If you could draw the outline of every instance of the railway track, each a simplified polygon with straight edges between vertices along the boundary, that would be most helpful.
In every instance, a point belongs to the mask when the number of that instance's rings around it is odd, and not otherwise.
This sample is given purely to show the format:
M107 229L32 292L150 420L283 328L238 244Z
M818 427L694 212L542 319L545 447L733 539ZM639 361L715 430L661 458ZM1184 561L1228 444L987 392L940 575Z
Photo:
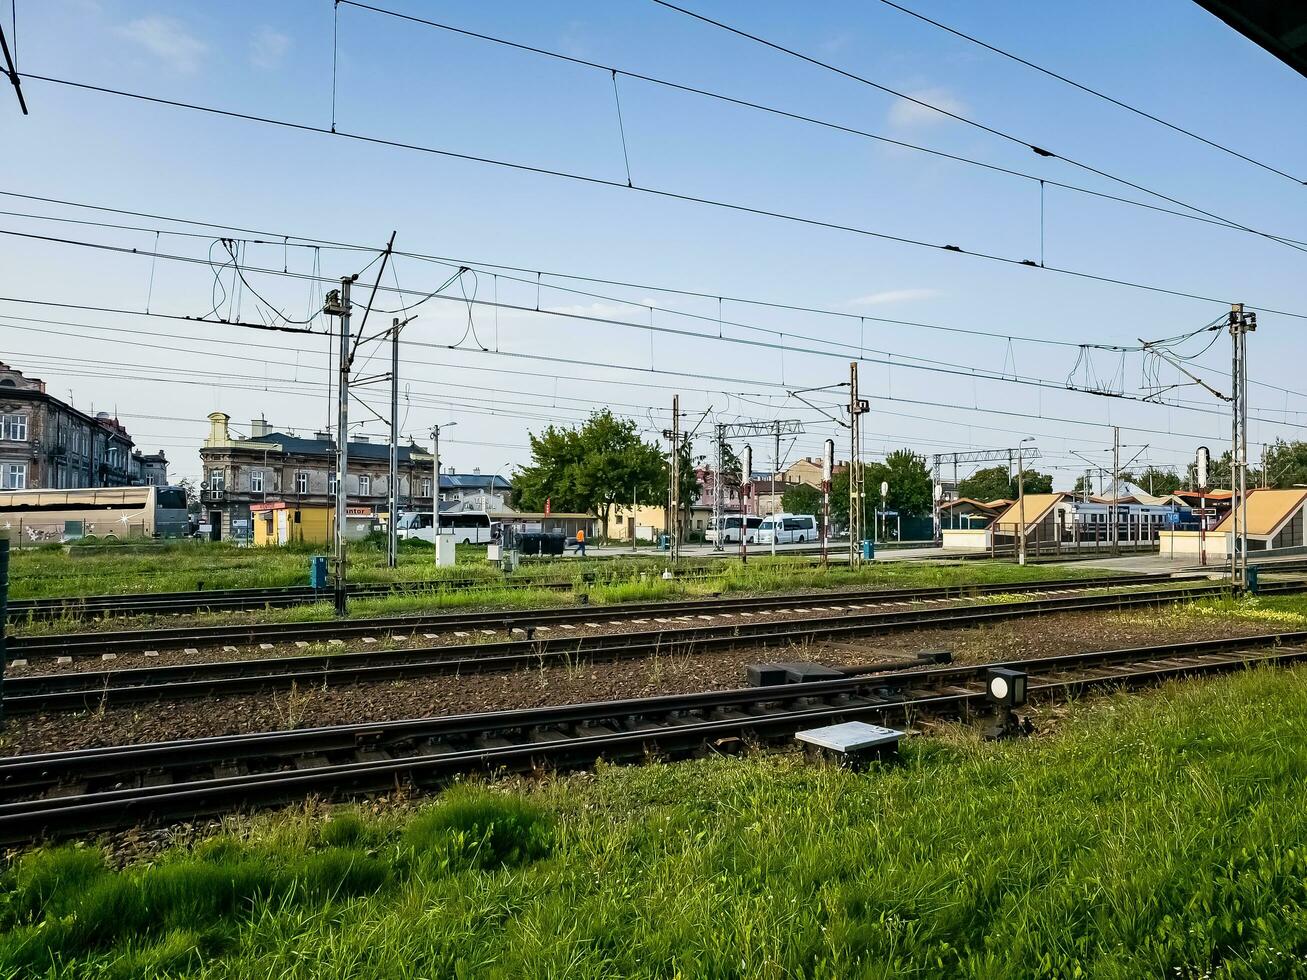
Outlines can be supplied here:
M1018 593L1155 584L1174 580L1162 574L995 584L898 589L871 589L755 597L714 597L694 600L629 603L600 607L580 606L465 613L394 616L298 623L197 626L12 637L7 646L13 658L30 659L70 656L74 658L135 651L215 647L248 644L324 641L334 639L404 635L405 640L420 632L433 637L442 633L491 630L505 632L532 627L560 628L599 621L614 623L642 617L674 618L743 610L762 611L833 602L880 603L932 601L1000 593Z
M13 757L0 761L0 780L7 802L0 804L0 842L12 844L294 802L308 796L343 798L387 792L406 785L429 786L468 771L562 769L588 765L599 758L632 761L655 755L675 758L712 746L720 749L787 738L799 729L853 719L911 727L928 718L966 717L986 710L984 679L987 668L1003 666L1028 672L1028 695L1035 700L1072 696L1101 687L1134 687L1182 677L1307 661L1307 631L1063 655L986 665L925 670L895 669L825 681L692 694L113 747Z
M8 714L88 710L152 702L243 695L262 691L381 682L420 677L470 674L568 664L679 655L744 646L790 646L797 638L815 642L873 632L927 626L967 627L1021 616L1150 606L1223 593L1223 584L1205 584L1197 586L1095 595L1078 595L982 605L898 611L871 611L832 606L841 615L751 622L744 615L722 614L717 623L667 623L634 632L525 639L408 649L316 654L92 671L68 671L11 677L4 682L3 707ZM1277 589L1301 589L1300 583L1278 583Z

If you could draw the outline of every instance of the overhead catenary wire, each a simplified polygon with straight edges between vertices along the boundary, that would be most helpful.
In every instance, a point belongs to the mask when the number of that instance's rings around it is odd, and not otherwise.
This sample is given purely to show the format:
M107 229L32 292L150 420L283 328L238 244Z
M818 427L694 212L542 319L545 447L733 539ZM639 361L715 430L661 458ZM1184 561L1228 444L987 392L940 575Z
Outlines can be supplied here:
M887 317L715 292L556 271L547 271L481 260L434 255L421 252L395 250L396 256L445 265L459 269L506 270L530 276L530 284L540 289L545 277L712 300L720 306L723 301L762 308L804 313L859 321L860 326L871 322L1002 340L1076 349L1121 350L1121 345L1080 343L1072 341ZM65 206L265 236L252 242L263 245L282 243L294 238L304 248L327 248L374 253L379 258L381 251L374 246L345 243L299 235L263 231L192 219L0 190L0 195ZM19 214L24 217L152 233L160 230L155 227L129 226L64 217L0 211L0 214ZM660 306L659 310L677 315L771 333L779 333L774 329L741 322L706 316ZM548 283L550 289L647 308L649 303ZM1250 384L1306 398L1307 393L1264 382L1249 379ZM212 240L212 235L165 230L162 233ZM506 276L510 281L527 281ZM791 333L811 340L808 335Z
M552 50L353 0L336 0L341 4L460 36L611 74L616 97L618 75L642 82L854 136L926 154L1033 182L1043 182L1070 191L1191 220L1197 220L1265 238L1301 250L1307 249L1307 242L1251 228L1121 177L1071 161L1066 161L1104 178L1186 209L1178 211L1080 186L1054 180L958 154L916 144L817 117L663 78L625 69ZM622 128L622 146L626 165L628 186L632 186L624 132ZM621 110L618 96L618 122L621 129ZM1017 140L1038 153L1039 149ZM1043 150L1042 155L1057 157ZM913 98L894 91L903 98Z
M431 299L485 306L525 313L533 312L546 316L560 316L579 321L655 332L688 338L827 357L846 357L846 353L733 337L715 338L709 335L652 323L640 324L627 320L545 309L533 309L523 305L474 298L431 295ZM1008 377L1004 372L980 371L969 365L950 365L945 362L899 354L901 365L910 369L1044 388L1078 391L1093 395L1114 397L1126 400L1165 405L1187 411L1212 413L1213 409L1186 405L1173 401L1162 401L1152 396L1139 397L1100 387L1077 387L1065 381L1060 383L1047 379ZM0 229L0 233L56 243L149 257L149 251L125 247ZM865 351L859 350L859 358L867 363L888 365L893 352L875 351L888 357L867 357ZM261 268L249 270L275 276L288 276L299 279L309 278L305 273L285 273L275 269ZM207 261L193 257L161 254L161 258L195 264L212 265ZM852 349L852 345L831 342L830 346ZM378 287L388 291L391 287ZM199 318L175 317L181 319Z
M1230 146L1211 139L1076 80L925 15L892 0L879 0L885 5L918 20L1061 82L1076 89L1245 162L1270 173L1283 177L1300 185L1307 184L1307 180L1301 179Z
M976 404L966 405L874 394L867 396L873 400L973 413L991 414L1028 420L1034 417L1046 421L1099 429L1109 427L1108 423L1022 411L987 408ZM779 383L756 379L746 379L715 376L675 369L660 369L659 374L716 381L731 385L748 385L781 389L775 397L786 395ZM1146 434L1203 440L1210 438L1210 434L1191 433L1120 424L1121 429ZM561 363L565 359L532 353L460 351L466 354L484 353L493 356ZM672 390L694 390L705 394L728 393L722 388L687 388L685 384L658 386L639 381L621 383L653 388L660 387ZM458 370L477 370L550 379L557 375L509 370L501 368L480 368L463 365ZM639 372L643 370L613 363L595 362L593 366L611 371ZM401 341L406 345L444 349L445 345L416 341L406 338ZM575 381L599 384L610 383L608 379L573 377ZM946 420L918 417L923 421L953 424ZM1269 425L1280 424L1275 420L1263 420ZM419 366L440 366L421 361ZM767 397L756 393L753 397ZM116 331L121 328L103 328Z
M1269 236L1245 225L1084 162L1055 152L1026 139L927 101L781 44L665 0L651 0L656 4L750 41L917 105L1004 140L1029 149L1038 156L1060 160L1076 168L1222 222L1228 222L1251 234ZM1284 244L1299 251L1307 251L1307 247L1279 240Z
M620 180L449 150L444 148L329 129L314 125L137 93L120 89L23 72L23 78L149 103L392 148L424 153L451 159L623 190L634 193L849 234L911 247L964 255L1003 265L1025 267L1062 276L1186 299L1230 305L1234 300L1052 265L1041 266L1032 259L1024 259L913 238L823 219L637 184L630 187ZM1307 314L1278 310L1253 301L1244 301L1246 309L1305 319Z

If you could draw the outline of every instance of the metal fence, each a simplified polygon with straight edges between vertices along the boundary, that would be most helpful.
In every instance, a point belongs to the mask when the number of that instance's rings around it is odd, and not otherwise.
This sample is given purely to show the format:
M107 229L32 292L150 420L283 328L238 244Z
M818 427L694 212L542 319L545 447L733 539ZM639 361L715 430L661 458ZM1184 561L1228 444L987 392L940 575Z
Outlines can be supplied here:
M1131 554L1157 552L1159 527L1124 522L1118 525L1115 543L1109 525L1082 525L1078 523L1067 526L1047 520L1034 524L1027 524L1026 557L1069 555L1097 555L1113 553ZM993 556L1009 556L1016 553L1020 522L1003 522L991 525L990 552Z

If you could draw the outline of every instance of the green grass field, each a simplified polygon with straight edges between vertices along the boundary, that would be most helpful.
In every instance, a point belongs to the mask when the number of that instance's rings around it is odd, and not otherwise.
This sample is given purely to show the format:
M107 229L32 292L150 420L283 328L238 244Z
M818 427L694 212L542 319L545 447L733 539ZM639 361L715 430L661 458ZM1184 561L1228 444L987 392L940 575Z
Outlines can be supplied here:
M309 556L324 553L322 547L246 548L223 543L165 542L142 553L126 548L73 549L71 554L58 547L19 550L11 553L10 594L14 599L207 589L275 587L308 584ZM1101 570L1043 566L1020 567L1006 562L934 563L916 562L882 562L856 572L834 566L827 571L810 566L810 559L758 555L742 566L738 559L685 558L677 568L690 572L707 568L721 575L720 587L730 590L766 588L787 583L796 575L828 581L912 585L1016 581L1106 574ZM366 541L350 548L350 580L354 582L429 581L472 578L490 587L505 581L496 567L485 561L485 547L459 546L456 567L436 568L429 545L402 546L397 568L386 568L383 546ZM667 566L667 558L650 553L585 560L529 560L511 577L515 582L562 581L608 585L658 577Z
M1077 705L1049 735L997 745L962 734L908 742L902 764L861 774L775 754L598 771L527 789L463 786L415 812L313 807L231 822L229 834L114 871L90 845L30 853L13 863L0 884L0 973L18 976L389 977L762 977L929 977L1256 978L1307 976L1307 671L1261 672Z

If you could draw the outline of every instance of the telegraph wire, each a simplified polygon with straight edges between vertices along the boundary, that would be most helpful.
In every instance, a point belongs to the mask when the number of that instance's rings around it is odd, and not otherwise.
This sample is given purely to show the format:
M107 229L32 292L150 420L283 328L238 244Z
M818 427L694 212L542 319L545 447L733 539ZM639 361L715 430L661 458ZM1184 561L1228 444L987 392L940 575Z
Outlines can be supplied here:
M24 78L133 100L300 131L332 136L366 144L429 154L451 159L634 192L639 194L798 224L929 250L955 253L1009 266L1029 267L1058 275L1180 298L1231 305L1232 300L1051 265L1040 266L1036 261L963 248L955 244L940 244L841 223L642 185L628 186L619 180L470 154L432 146L323 128L319 126L229 110L31 73L22 73ZM1307 314L1289 312L1245 302L1245 309L1307 319Z
M678 91L866 139L883 143L1042 184L1046 180L1032 174L944 151L858 129L850 126L638 72L627 70L554 51L352 0L337 0L337 2L382 15L578 66L609 73L617 96L617 76L621 76ZM1251 234L1307 251L1307 243L1275 234L1254 229L1105 172L1085 166L1092 173L1187 209L1178 211L1064 182L1047 180L1048 184L1074 192ZM629 160L626 156L625 130L621 134L628 181L631 187ZM621 128L620 96L618 97L618 121Z
M1249 233L1266 237L1271 236L1183 201L1075 159L1062 155L992 126L950 110L945 109L847 70L749 32L680 6L667 0L651 0L656 4L733 34L912 103L1030 150L1038 156L1060 160L1076 168L1214 219L1218 221L1227 222ZM1307 251L1305 247L1284 242L1290 247L1300 251Z
M883 4L916 19L1075 88L1083 92L1246 162L1254 166L1287 179L1301 186L1307 182L1231 147L1208 138L1098 90L955 28L949 26L891 0L880 0Z

